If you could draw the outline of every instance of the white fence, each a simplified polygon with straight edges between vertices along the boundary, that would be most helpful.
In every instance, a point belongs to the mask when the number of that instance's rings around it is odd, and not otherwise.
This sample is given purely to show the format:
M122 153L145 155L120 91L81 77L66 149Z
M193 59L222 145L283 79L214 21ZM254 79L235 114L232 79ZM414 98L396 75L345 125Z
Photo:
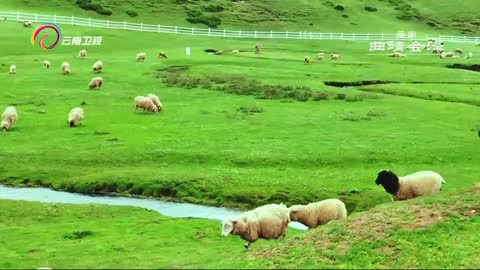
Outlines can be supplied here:
M346 40L363 41L386 40L418 40L423 38L412 36L401 36L397 34L372 34L342 33L302 32L247 31L237 30L238 31L200 28L188 28L184 27L135 23L131 23L124 21L97 20L90 18L82 18L71 16L66 16L31 14L16 12L0 12L0 18L5 18L8 20L22 21L26 20L36 22L34 23L51 22L58 24L64 24L88 27L127 30L145 32L152 32L201 36L235 38L264 39L293 39L316 40ZM425 40L430 39L434 39L442 41L468 43L480 43L480 37L452 36L447 36L441 35L439 36L425 36Z

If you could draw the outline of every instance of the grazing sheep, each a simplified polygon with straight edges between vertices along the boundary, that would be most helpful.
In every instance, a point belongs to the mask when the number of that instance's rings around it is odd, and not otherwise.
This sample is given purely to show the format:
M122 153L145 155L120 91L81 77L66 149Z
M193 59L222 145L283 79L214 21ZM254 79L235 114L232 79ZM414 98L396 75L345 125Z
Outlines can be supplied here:
M463 50L460 48L456 48L454 51L454 53L461 54L463 54Z
M165 52L161 51L159 53L159 57L167 59L167 56Z
M421 171L403 177L399 177L391 171L383 170L378 175L375 183L384 187L385 191L392 195L392 199L395 201L412 199L421 196L441 191L442 185L446 183L442 176L435 172L431 171Z
M451 58L455 55L451 52L447 52L443 51L445 52L440 53L440 58L443 59L447 58Z
M338 60L340 58L340 54L335 53L331 53L331 60Z
M81 124L82 119L83 121L84 116L84 112L82 108L76 107L71 110L68 116L68 122L70 127L75 127Z
M88 85L89 89L101 88L101 87L103 84L103 78L101 77L94 77L90 82Z
M473 53L471 52L470 51L466 57L468 59L474 58L473 57Z
M287 228L290 221L290 217L289 212L286 206L282 204L269 204L241 214L237 216L224 219L222 223L222 235L227 236L231 234L240 236L244 240L246 240L245 248L248 249L250 244L261 238L264 239L277 239L281 237L285 237Z
M7 19L8 18L4 17L0 19L0 21L6 21Z
M46 60L44 60L43 63L43 67L49 69L51 65L50 61Z
M304 64L310 64L310 57L306 56L304 58Z
M147 110L151 112L153 112L158 113L158 109L150 98L141 96L137 96L136 98L135 96L136 111L138 108L142 108L144 111Z
M346 207L344 203L338 199L327 199L325 200L305 205L294 205L289 208L290 215L291 221L297 221L305 225L310 229L316 228L318 226L328 223L333 220L347 219L347 212Z
M3 130L5 132L9 130L13 127L13 125L18 119L18 115L16 110L14 106L10 106L6 108L2 115L2 118L1 127Z
M94 73L100 73L103 69L103 63L101 61L97 61L93 64L92 68Z
M239 50L232 50L232 53L235 54L239 53Z
M395 52L388 54L388 57L406 57L406 55L398 52Z
M438 48L437 49L433 49L432 52L432 53L436 53L439 54L445 51L443 50L445 49Z
M16 66L15 65L11 65L9 71L10 74L16 74Z
M83 49L79 51L78 57L83 58L85 58L87 55L87 51L84 49Z
M28 28L32 27L33 22L25 20L24 22L23 20L23 26L26 28Z
M322 60L324 59L325 55L324 53L318 53L316 57L316 59L321 61Z
M158 111L161 111L163 108L163 106L159 98L154 94L149 94L148 93L147 98L151 99L154 104L158 109Z
M255 47L255 54L260 54L262 49L260 45L258 43Z
M223 55L224 51L223 50L219 50L214 53L216 55Z
M63 74L66 75L70 74L70 64L67 62L63 62L61 66Z
M136 56L136 61L141 61L141 62L145 61L146 55L146 53L142 52L143 53L138 53Z

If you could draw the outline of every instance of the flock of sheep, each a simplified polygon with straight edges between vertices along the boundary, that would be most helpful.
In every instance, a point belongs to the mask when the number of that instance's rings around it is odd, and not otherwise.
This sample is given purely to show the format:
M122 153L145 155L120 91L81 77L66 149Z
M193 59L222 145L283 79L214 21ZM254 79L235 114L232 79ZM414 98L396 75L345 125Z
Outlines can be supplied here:
M158 96L154 94L149 94L145 96L138 96L134 98L136 110L140 108L147 111L157 113L163 109L163 106ZM15 107L12 106L7 107L2 115L2 121L0 126L4 132L13 128L14 124L18 119L18 115ZM68 124L72 127L79 126L84 118L84 112L82 108L76 107L71 110L68 116ZM103 83L103 77L93 77L88 85L89 89L98 89L102 87ZM92 65L92 69L95 74L103 71L103 64L101 61L97 61ZM62 72L65 76L71 74L70 65L68 62L62 62L61 67ZM143 62L146 57L146 53L139 53L136 57L136 61ZM9 74L17 74L17 69L16 65L11 65L9 69ZM51 62L47 60L43 60L43 67L47 69L51 68ZM85 58L87 55L87 51L83 49L78 54L78 58ZM158 57L167 58L166 52L160 52Z
M330 54L330 60L338 60L340 58L340 54L331 52L333 53ZM317 52L316 58L318 61L322 61L325 57L325 53L321 52L319 52L318 54ZM304 63L309 65L311 60L309 56L305 56L304 59Z
M292 221L296 221L302 223L310 229L338 220L343 220L347 223L347 210L345 205L340 199L327 199L322 201L306 204L308 205L294 205L288 208L283 203L279 204L268 204L243 213L239 215L226 218L222 221L222 235L227 236L231 234L240 236L243 240L247 241L245 245L246 250L254 242L260 239L277 239L281 237L285 237L288 225ZM398 176L390 170L382 170L377 176L375 183L383 186L386 192L390 194L393 201L409 200L421 196L438 192L442 189L442 185L446 183L441 175L432 171L421 171L405 176Z

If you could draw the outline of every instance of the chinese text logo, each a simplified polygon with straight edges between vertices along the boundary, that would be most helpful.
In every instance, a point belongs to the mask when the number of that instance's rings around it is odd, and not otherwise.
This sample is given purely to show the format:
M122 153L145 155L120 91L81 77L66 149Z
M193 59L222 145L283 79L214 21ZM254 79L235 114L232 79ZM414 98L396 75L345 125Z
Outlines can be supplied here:
M46 50L50 50L54 48L59 43L61 36L61 31L57 24L51 23L43 23L36 27L33 32L31 38L31 44L34 45L38 37L41 32L47 29L52 29L56 34L56 38L54 42L54 43L49 46L46 46L44 42L47 37L50 35L46 34L42 35L39 40L39 45L42 49Z

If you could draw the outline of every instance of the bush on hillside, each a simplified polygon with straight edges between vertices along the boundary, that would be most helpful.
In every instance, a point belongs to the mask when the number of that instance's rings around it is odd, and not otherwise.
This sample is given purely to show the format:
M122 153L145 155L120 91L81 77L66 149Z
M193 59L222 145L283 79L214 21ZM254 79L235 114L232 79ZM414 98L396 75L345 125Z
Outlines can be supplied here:
M91 2L93 1L91 0L76 0L76 5L85 10L94 11L99 14L108 16L112 15L112 11L107 9L106 9L99 4Z
M219 17L212 15L203 15L199 16L194 16L196 17L191 16L187 17L187 21L194 24L203 24L211 28L215 28L221 24L221 20Z
M126 10L127 15L129 15L131 17L137 17L138 15L138 13L137 12L132 10L128 10L127 12Z
M372 12L376 12L378 9L374 7L370 6L366 6L365 9L367 11Z
M210 12L221 12L225 9L221 6L219 5L215 5L211 4L203 8L205 11Z
M346 9L341 5L336 5L334 8L335 10L342 11Z

